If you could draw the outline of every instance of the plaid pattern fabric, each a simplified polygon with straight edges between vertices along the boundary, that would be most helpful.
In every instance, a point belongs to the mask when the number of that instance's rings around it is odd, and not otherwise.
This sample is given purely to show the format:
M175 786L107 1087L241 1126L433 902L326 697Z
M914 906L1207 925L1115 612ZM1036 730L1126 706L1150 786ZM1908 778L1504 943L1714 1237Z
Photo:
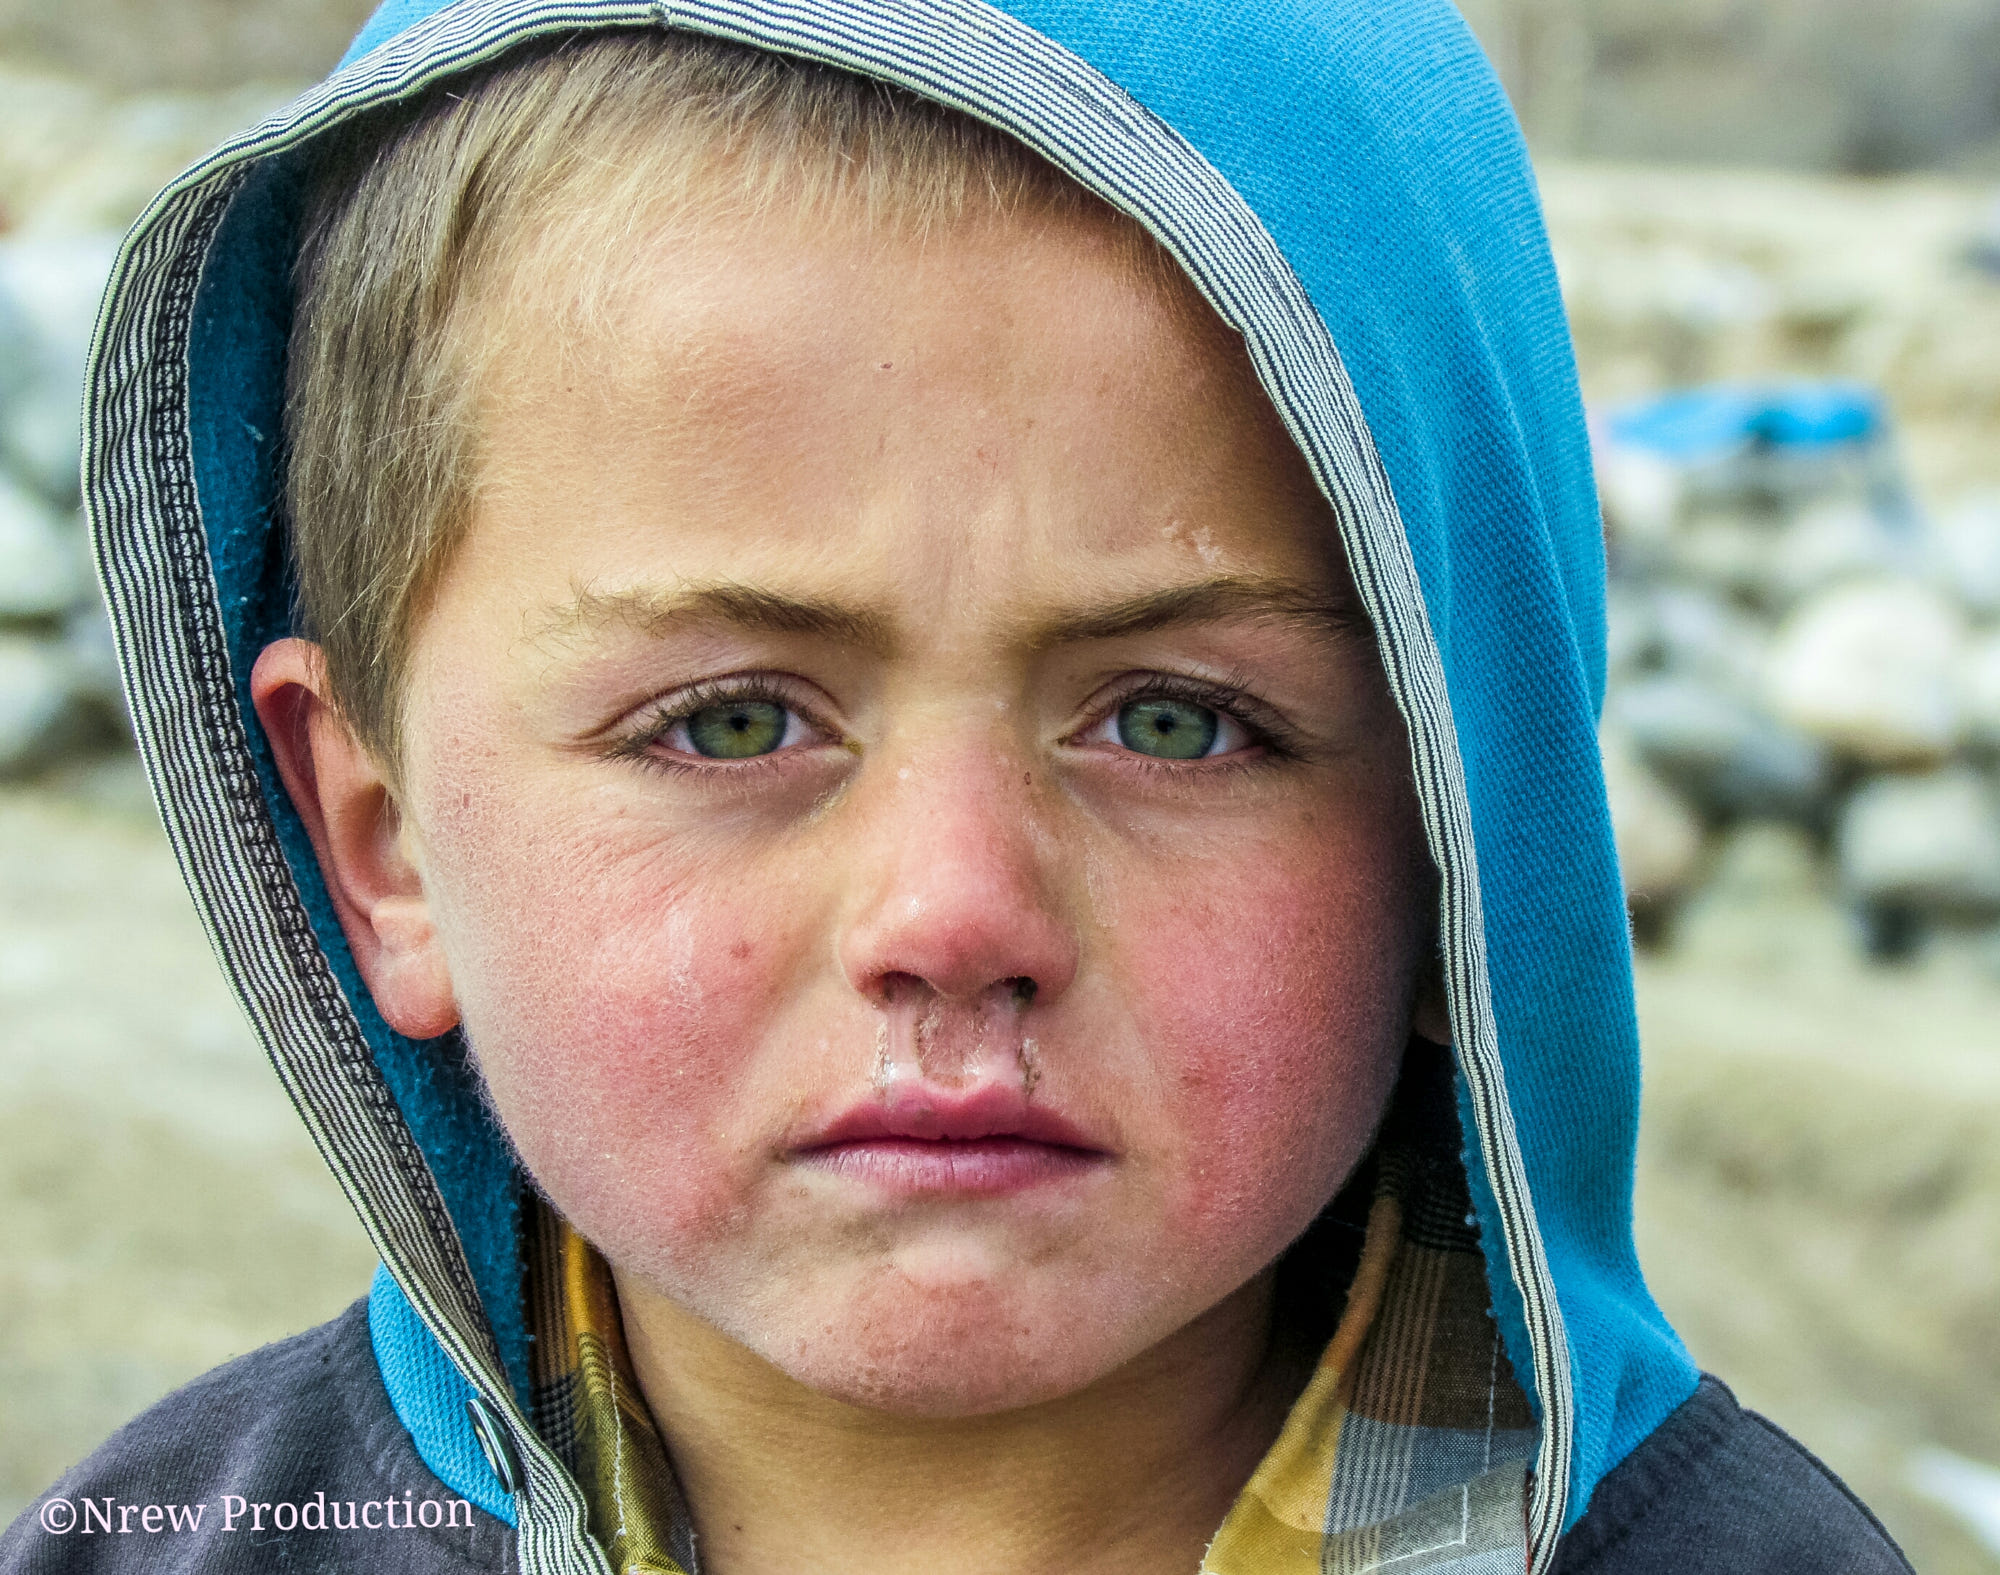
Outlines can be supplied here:
M528 1244L528 1305L531 1324L531 1402L537 1429L582 1487L592 1535L606 1552L616 1575L696 1575L692 1523L664 1446L637 1383L623 1335L614 1285L608 1264L546 1204L533 1199Z
M1346 1278L1346 1307L1278 1438L1230 1510L1201 1564L1201 1575L1357 1575L1376 1570L1427 1575L1521 1575L1527 1561L1527 1466L1539 1433L1487 1310L1489 1295L1460 1160L1437 1119L1435 1063L1407 1069L1398 1099L1367 1166L1328 1213L1364 1211L1358 1259L1321 1270L1321 1278ZM687 1507L630 1366L608 1265L551 1210L537 1203L529 1277L535 1334L534 1399L538 1428L582 1484L594 1533L618 1575L698 1575ZM1340 1256L1313 1235L1294 1252Z
M1235 1503L1203 1561L1202 1575L1356 1575L1377 1569L1443 1575L1518 1575L1526 1566L1527 1465L1539 1433L1488 1312L1484 1269L1455 1159L1404 1147L1381 1151L1364 1242L1340 1322L1277 1440Z

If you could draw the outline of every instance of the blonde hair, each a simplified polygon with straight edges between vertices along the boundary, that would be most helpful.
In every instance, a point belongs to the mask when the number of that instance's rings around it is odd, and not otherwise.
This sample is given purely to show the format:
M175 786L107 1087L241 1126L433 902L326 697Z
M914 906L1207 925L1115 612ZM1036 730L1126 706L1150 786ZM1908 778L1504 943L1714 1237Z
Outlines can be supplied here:
M412 637L472 513L477 475L476 405L493 297L503 295L525 261L560 246L565 273L602 272L658 226L716 209L852 218L899 235L929 235L973 208L1062 218L1094 213L1127 232L1142 270L1186 283L1149 237L1005 134L900 89L828 68L697 36L647 28L545 40L328 135L310 171L288 364L286 497L300 632L321 645L331 697L364 745L391 771L401 754L398 715Z

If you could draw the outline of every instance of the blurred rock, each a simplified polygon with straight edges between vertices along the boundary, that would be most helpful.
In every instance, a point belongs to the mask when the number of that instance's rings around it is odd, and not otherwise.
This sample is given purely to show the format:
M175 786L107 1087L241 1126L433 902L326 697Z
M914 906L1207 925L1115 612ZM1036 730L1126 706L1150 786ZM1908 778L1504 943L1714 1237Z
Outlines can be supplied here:
M0 410L5 406L28 381L35 356L35 343L33 327L21 305L5 292L0 290Z
M79 453L81 366L73 390L66 377L44 377L10 403L0 435L0 453L9 469L45 497L66 508L80 502Z
M1628 682L1607 700L1606 719L1630 739L1645 761L1704 813L1716 817L1771 815L1811 818L1828 780L1826 753L1812 740L1776 722L1763 710L1697 677L1668 674Z
M25 67L19 57L0 49L0 217L18 236L122 232L166 182L230 135L251 126L296 91L288 82L266 82L219 94L151 93L128 97L73 77ZM197 33L189 38L207 48L214 39Z
M1770 521L1735 510L1705 510L1688 519L1677 532L1668 549L1668 561L1681 577L1749 601L1766 602L1776 533Z
M1841 815L1837 841L1841 887L1868 908L1958 920L2000 915L2000 806L1989 783L1971 768L1956 766L1920 775L1884 775L1858 788Z
M64 623L61 644L74 694L95 704L104 715L129 732L130 728L111 625L101 601L95 594L69 614Z
M1671 905L1695 882L1704 840L1700 821L1678 795L1647 767L1615 725L1606 729L1601 739L1606 784L1623 881L1628 898L1636 910Z
M1712 961L1733 969L1778 970L1799 966L1846 968L1856 956L1854 925L1838 904L1817 842L1796 824L1772 820L1746 820L1718 837L1701 888L1687 899L1675 923L1675 952L1682 957Z
M1819 857L1811 839L1795 827L1779 821L1752 821L1736 828L1724 839L1714 866L1713 889L1720 895L1736 901L1792 903L1809 901L1825 892Z
M0 617L30 619L62 616L88 592L89 583L80 532L49 509L40 499L0 476Z
M157 87L220 89L254 78L315 78L330 70L374 6L371 0L176 0L172 5L131 0L0 0L0 52L86 75L97 81L126 89Z
M1832 499L1802 510L1779 529L1763 564L1764 574L1758 588L1766 605L1780 610L1841 579L1897 573L1918 567L1916 542L1908 533L1896 531L1886 525L1876 508L1856 498Z
M1825 752L1816 742L1777 722L1761 702L1770 636L1753 617L1710 591L1672 582L1642 586L1626 581L1612 605L1619 677L1606 699L1606 714L1646 762L1705 816L1777 815L1813 816L1829 774Z
M1596 472L1607 531L1616 545L1645 556L1662 552L1683 506L1685 488L1678 468L1661 455L1615 442L1598 442Z
M1910 1463L1910 1483L1917 1492L1954 1512L1994 1554L2000 1555L2000 1468L1934 1447L1917 1450Z
M1939 515L1931 524L1928 541L1933 573L1941 587L1981 615L1990 616L2000 612L2000 491L1973 494Z
M1960 670L1960 689L1970 743L1989 751L2000 750L2000 632L1989 631L1972 641L1965 653Z
M1752 698L1761 694L1769 637L1765 628L1741 609L1708 590L1675 582L1661 582L1650 588L1651 665L1663 670L1697 677L1733 695Z
M1615 687L1624 677L1653 665L1656 659L1658 636L1652 596L1641 586L1614 573L1606 584L1606 665L1609 685Z
M1777 631L1768 660L1766 694L1772 710L1782 721L1867 765L1884 766L1940 761L1958 746L1965 729L1958 667L1967 639L1966 619L1957 606L1934 588L1910 579L1878 578L1841 583L1803 602Z
M42 763L59 744L72 722L72 694L68 665L58 647L52 642L16 634L0 633L0 774L14 774Z
M78 454L83 377L98 304L115 253L116 239L106 234L58 237L16 237L0 243L0 294L29 329L24 377L0 410L0 454L16 475L51 501L67 508L79 500Z
M1944 178L1862 181L1797 177L1768 170L1643 167L1538 159L1538 171L1587 396L1606 436L1618 412L1637 399L1702 383L1747 384L1790 376L1848 380L1875 389L1895 418L1895 454L1923 498L1949 498L1975 487L2000 485L2000 446L1992 438L2000 412L2000 292L1991 276L1965 265L1966 244L1994 200L1991 182ZM1663 321L1665 254L1690 253L1753 271L1764 283L1773 308L1695 330ZM1867 475L1843 482L1869 488Z
M2000 276L2000 196L1989 203L1980 223L1976 226L1966 249L1967 260L1976 267L1990 274Z

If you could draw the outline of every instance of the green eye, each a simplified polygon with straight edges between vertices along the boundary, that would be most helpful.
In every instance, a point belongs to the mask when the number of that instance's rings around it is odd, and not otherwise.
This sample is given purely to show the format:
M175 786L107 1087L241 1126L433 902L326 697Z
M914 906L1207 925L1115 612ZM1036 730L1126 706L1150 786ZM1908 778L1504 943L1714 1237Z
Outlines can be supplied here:
M1217 740L1221 721L1216 711L1189 702L1167 698L1148 698L1126 703L1118 712L1115 726L1120 744L1138 753L1165 759L1188 760L1205 757Z
M688 715L684 724L691 749L700 756L723 759L744 759L768 754L782 743L787 731L788 712L784 706L769 701L744 699L703 708Z

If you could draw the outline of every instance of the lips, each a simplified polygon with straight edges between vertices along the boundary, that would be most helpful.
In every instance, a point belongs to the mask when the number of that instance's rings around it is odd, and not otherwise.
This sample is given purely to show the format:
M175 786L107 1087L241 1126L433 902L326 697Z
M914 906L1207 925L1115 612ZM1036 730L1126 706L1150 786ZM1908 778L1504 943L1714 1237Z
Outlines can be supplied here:
M895 1194L993 1196L1077 1178L1102 1168L1112 1156L1073 1123L1047 1108L1031 1104L1018 1088L990 1085L968 1092L920 1087L901 1091L891 1100L870 1099L852 1106L790 1151L791 1162Z

